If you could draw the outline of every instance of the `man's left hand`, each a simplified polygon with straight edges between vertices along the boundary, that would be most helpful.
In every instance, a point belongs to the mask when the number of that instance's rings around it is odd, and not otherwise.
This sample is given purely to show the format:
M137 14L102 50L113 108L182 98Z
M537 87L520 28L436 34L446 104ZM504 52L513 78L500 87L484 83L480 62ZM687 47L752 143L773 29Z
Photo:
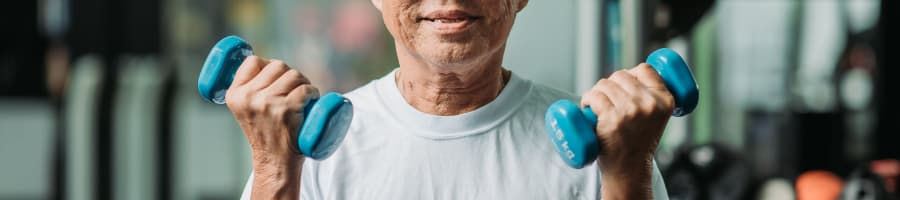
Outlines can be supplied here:
M656 71L649 64L643 63L633 68L615 72L608 78L598 81L591 90L582 95L581 106L590 106L598 118L596 133L603 149L598 159L603 181L602 193L605 199L646 199L652 196L651 186L652 166L653 155L669 118L673 111L675 103L673 97Z

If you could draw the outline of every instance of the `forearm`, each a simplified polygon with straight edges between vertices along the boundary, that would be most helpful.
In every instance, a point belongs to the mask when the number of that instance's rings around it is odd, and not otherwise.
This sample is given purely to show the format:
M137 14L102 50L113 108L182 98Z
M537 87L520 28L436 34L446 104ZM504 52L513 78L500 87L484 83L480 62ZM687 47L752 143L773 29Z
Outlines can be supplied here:
M254 160L254 177L251 195L252 199L287 199L294 200L299 199L300 189L300 177L302 173L302 168L303 158L299 156L295 158L280 160Z
M653 199L652 182L653 169L652 160L650 161L635 161L630 164L622 166L632 166L619 169L606 169L602 171L602 182L601 191L602 199L609 199L613 200L626 199Z

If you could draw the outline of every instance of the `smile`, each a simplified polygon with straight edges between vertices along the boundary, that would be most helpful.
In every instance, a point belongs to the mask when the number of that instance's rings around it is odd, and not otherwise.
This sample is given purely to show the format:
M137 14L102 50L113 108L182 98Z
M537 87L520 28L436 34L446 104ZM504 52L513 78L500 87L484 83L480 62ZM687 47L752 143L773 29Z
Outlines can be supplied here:
M465 21L470 20L476 20L481 18L479 17L463 17L461 18L421 18L417 19L418 22L425 21L433 22L446 23L456 23Z
M416 22L421 23L426 25L426 27L440 34L445 34L445 35L461 33L465 31L472 24L482 18L481 16L476 16L460 11L452 10L450 11L437 11L429 13L422 17L417 17Z

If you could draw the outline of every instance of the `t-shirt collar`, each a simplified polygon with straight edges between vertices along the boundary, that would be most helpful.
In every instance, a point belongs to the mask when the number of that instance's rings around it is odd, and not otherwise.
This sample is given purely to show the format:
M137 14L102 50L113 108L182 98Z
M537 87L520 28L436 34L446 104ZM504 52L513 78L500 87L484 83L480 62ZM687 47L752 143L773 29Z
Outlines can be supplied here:
M531 90L531 84L511 72L509 80L496 99L473 111L453 116L442 116L425 113L416 109L403 98L396 83L395 75L397 68L385 76L376 81L376 90L385 109L400 125L412 128L414 134L433 139L452 139L482 133L496 126L507 119L525 99Z

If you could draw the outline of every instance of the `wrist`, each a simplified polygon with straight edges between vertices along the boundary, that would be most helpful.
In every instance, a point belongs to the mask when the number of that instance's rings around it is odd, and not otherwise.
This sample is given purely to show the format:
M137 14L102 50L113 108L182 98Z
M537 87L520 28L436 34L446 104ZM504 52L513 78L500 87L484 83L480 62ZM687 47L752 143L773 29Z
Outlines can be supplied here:
M253 170L254 172L253 189L251 195L253 199L296 199L299 192L302 169L302 165L304 161L301 155L293 159L273 159L267 160L254 158Z
M601 187L603 199L648 199L652 198L652 157L649 158L623 159L618 162L604 162L600 163L602 187Z
M602 180L601 193L602 199L610 199L614 200L623 199L653 199L652 191L652 187L650 183L650 177L630 177L624 178L621 176L618 178L603 176Z
M296 170L299 171L304 161L304 157L299 155L292 154L282 155L258 155L257 152L253 152L253 169L255 174L280 173L288 172Z
M598 164L601 171L606 175L606 173L615 174L629 174L638 173L646 171L649 172L653 163L653 154L651 153L636 151L630 151L615 152L609 151L608 154L601 154L598 159Z

